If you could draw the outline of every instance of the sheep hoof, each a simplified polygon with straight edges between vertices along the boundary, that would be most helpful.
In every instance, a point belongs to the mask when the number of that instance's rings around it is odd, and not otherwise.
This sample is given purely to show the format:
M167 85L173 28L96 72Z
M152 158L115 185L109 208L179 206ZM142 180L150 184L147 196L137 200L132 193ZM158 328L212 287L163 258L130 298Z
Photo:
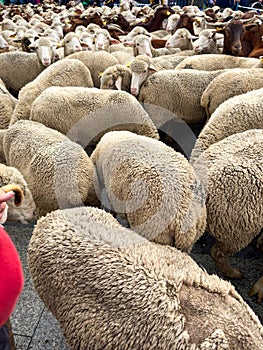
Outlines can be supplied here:
M263 277L261 277L254 285L249 292L249 295L251 298L254 297L256 298L257 302L262 302L263 300Z
M232 268L230 269L228 270L230 271L226 271L225 276L231 279L240 279L242 276L243 275L241 271L237 269Z

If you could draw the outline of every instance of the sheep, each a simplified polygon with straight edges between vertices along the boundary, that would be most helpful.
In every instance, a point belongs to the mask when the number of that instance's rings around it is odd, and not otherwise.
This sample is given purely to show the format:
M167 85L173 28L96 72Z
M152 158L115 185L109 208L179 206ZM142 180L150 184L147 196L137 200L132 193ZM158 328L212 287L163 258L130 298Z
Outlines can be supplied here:
M223 54L217 55L219 54L202 54L204 55L199 55L188 57L177 65L176 69L193 69L210 71L215 70L234 68L250 68L259 61L255 58L241 57L237 57Z
M17 103L17 99L12 96L6 88L2 80L0 78L0 129L4 129L8 128L13 112Z
M263 347L262 336L262 326L258 318L230 283L221 279L215 275L209 275L195 263L190 256L174 248L149 242L132 231L123 227L108 213L96 208L74 208L52 212L37 222L28 249L28 263L33 282L39 296L58 321L69 346L74 349L89 349L122 350L180 349L191 350L218 349L258 350Z
M223 103L216 109L199 135L193 150L192 151L190 161L193 164L209 146L220 141L229 136L238 133L251 129L263 128L263 87L262 89L254 90L241 95L238 95L229 99Z
M92 52L88 51L83 51L81 52L75 53L66 57L69 59L77 59L83 62L87 67L90 71L94 85L94 87L99 88L100 88L100 73L110 66L113 66L119 63L118 60L109 53L105 51Z
M168 17L167 25L166 26L166 30L172 34L174 34L176 26L180 18L180 14L176 13L172 14Z
M166 42L165 47L168 49L174 48L178 48L182 51L187 50L193 50L193 39L198 38L194 36L185 28L180 28L175 31L175 32Z
M121 38L122 43L125 45L133 45L135 37L140 34L142 34L150 36L150 34L145 28L138 26L137 26L133 28L125 37Z
M105 29L99 29L95 31L94 38L94 47L95 51L103 50L109 52L109 50L111 39L109 32Z
M61 40L60 45L60 46L64 48L64 57L68 57L67 56L76 52L82 51L82 48L77 34L73 32L69 32L71 33L66 34L64 38Z
M135 134L128 131L112 131L105 134L99 142L91 155L91 159L95 164L99 180L96 192L101 194L104 189L114 212L126 218L131 228L145 237L158 243L173 245L185 251L190 251L193 244L204 233L206 212L203 201L202 184L199 184L198 178L193 169L184 157L160 141L144 136Z
M0 55L0 77L9 91L11 93L16 97L20 89L28 83L35 79L46 67L48 62L52 62L53 58L53 50L49 50L50 56L48 60L45 54L45 60L42 60L42 47L41 43L46 44L45 38L43 38L37 43L39 43L36 49L36 53L30 53L18 51L7 52Z
M148 56L147 56L150 61L151 59L151 63L156 67L156 70L169 69L174 69L181 61L185 59L185 56L181 55L178 55L177 53L175 54L167 55L156 57L151 58ZM143 56L146 56L144 55L138 55L137 57L138 59ZM182 55L184 51L185 52L184 50L182 53Z
M181 51L181 50L177 48L171 49L165 48L155 49L151 44L151 37L147 36L143 34L138 34L134 39L134 56L136 56L144 54L150 57L156 57L164 55L168 55Z
M106 69L102 74L101 77L101 83L100 88L103 89L116 89L125 91L129 92L130 90L131 76L131 72L129 68L120 64L116 64L115 66L111 66Z
M94 147L97 143L102 135L109 130L129 130L134 132L140 134L155 138L159 137L156 127L136 98L124 91L104 90L93 88L71 87L52 87L45 90L33 103L30 116L30 120L37 121L66 135L72 140L83 146Z
M217 77L207 86L202 95L201 100L201 105L205 108L207 116L209 118L219 105L228 99L237 95L240 95L252 90L258 89L263 87L263 70L256 68L239 69L231 69L228 71L224 72Z
M20 172L16 168L7 166L3 164L0 164L0 187L2 187L10 184L18 186L21 190L23 195L21 199L21 204L17 205L15 202L14 197L7 201L8 208L7 221L14 221L19 222L23 224L27 224L31 221L36 219L35 211L36 207L30 190L24 178Z
M35 80L23 87L19 93L19 98L12 117L10 123L12 126L18 119L29 119L30 115L30 111L32 104L37 97L43 91L47 88L51 86L80 86L93 87L93 83L89 69L81 62L79 60L73 59L70 60L65 58L65 59L56 62L49 67L39 75Z
M231 266L228 258L247 246L260 232L263 226L263 188L262 184L263 172L263 129L253 129L232 135L210 146L195 163L195 170L200 168L207 173L207 197L206 201L207 215L207 225L206 229L211 235L215 237L216 241L211 251L211 255L216 265L223 274L229 278L240 278L242 275L241 271Z
M82 51L83 50L93 51L94 47L93 42L94 40L93 35L87 32L84 32L79 35L80 43L82 47Z
M65 136L55 130L50 129L43 125L34 121L20 120L11 127L7 129L3 138L3 148L7 164L18 169L22 174L28 184L35 202L37 214L38 218L53 210L83 205L83 203L96 205L96 195L94 191L93 182L96 177L95 169L91 161L81 146L71 141Z
M219 33L214 29L204 29L199 33L199 37L193 43L193 49L194 49L196 53L203 54L221 54L223 49L223 45L224 35Z
M113 57L115 57L121 65L129 65L134 58L134 55L124 51L119 50L111 53Z
M134 96L138 96L138 100L145 105L146 110L155 123L158 123L158 119L162 108L163 113L169 111L187 123L195 123L204 120L205 116L205 110L200 104L200 99L204 90L211 81L223 71L217 71L209 72L193 70L160 70L149 76L150 70L154 72L154 66L149 65L142 59L135 59L131 64L130 68L132 72L131 88L131 92Z

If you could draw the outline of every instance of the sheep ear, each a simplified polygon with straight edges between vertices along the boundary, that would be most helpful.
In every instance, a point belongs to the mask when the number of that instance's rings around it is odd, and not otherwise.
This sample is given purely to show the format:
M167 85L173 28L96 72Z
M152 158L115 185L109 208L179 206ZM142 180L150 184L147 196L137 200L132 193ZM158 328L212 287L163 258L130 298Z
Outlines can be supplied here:
M133 47L134 46L134 42L132 41L130 42L123 42L123 45L129 47Z
M110 44L120 44L120 41L116 39L112 38L110 38Z
M188 37L189 40L193 40L198 39L198 36L195 36L190 34Z
M121 87L122 82L122 78L120 75L115 82L115 85L118 90L122 90Z
M158 71L158 69L151 63L149 66L149 70L153 73Z

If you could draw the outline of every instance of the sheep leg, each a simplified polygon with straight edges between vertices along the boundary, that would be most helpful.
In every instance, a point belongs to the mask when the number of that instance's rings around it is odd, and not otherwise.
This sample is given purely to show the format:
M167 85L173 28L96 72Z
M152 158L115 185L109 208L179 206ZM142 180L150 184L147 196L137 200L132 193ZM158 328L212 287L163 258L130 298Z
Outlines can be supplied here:
M249 294L250 298L251 297L257 296L257 302L261 302L263 299L263 277L262 277L258 279L258 280L254 285L250 291Z
M211 251L211 256L219 270L227 277L229 278L233 278L237 279L242 277L242 272L237 269L233 268L230 264L229 260L229 256L233 255L235 252L232 251L223 244L220 242L216 242Z

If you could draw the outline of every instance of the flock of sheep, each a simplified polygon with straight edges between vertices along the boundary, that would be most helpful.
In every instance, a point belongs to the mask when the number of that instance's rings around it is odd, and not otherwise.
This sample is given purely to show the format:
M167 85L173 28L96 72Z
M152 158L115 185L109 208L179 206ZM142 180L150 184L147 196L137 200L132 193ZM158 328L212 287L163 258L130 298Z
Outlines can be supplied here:
M120 8L83 8L82 4L67 6L47 4L21 6L25 17L18 14L19 7L2 6L0 41L0 72L0 185L18 184L23 192L22 203L18 207L13 199L9 200L8 219L25 223L37 219L28 250L28 262L36 290L44 302L58 320L68 343L73 349L107 349L258 350L263 348L263 328L258 318L230 283L201 269L189 255L193 246L206 231L216 239L211 253L214 263L226 278L240 278L243 272L231 266L228 258L248 245L258 236L258 248L262 248L263 206L263 72L261 59L226 55L222 53L225 38L213 29L205 29L194 38L184 29L174 31L174 23L182 13L198 12L194 6L173 9L177 16L170 15L158 31L150 32L138 25L125 34L116 24L103 29L94 23L66 32L76 11L90 15L97 11L103 18L121 12L131 22L136 20L136 6L132 10L123 3ZM263 301L263 277L251 288L250 295ZM152 42L165 39L166 47L154 48ZM112 28L119 31L119 42L112 37ZM145 15L158 10L145 6Z

